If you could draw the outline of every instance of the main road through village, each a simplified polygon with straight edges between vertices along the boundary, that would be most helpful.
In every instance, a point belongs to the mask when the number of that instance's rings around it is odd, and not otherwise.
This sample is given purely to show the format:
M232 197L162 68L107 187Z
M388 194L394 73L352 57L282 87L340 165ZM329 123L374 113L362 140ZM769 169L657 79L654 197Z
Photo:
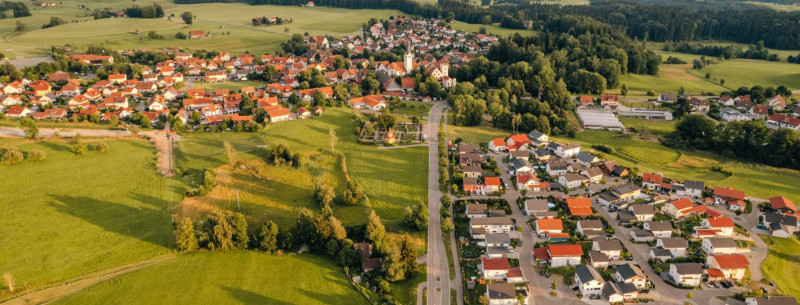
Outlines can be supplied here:
M442 195L439 186L439 177L438 162L439 158L438 145L438 129L443 111L447 106L447 102L437 102L430 110L428 116L428 130L427 138L429 146L428 202L429 218L428 230L427 273L427 305L445 305L450 304L450 281L448 263L442 237L440 221L440 199Z

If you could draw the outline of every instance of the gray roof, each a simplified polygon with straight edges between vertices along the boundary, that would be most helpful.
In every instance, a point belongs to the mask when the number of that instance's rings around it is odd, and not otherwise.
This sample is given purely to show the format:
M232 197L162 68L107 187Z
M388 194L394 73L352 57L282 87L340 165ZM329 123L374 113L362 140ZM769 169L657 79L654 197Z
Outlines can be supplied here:
M785 215L775 212L771 212L773 213L766 213L764 219L765 223L777 223L790 226L797 226L797 218L790 216Z
M479 165L465 165L462 171L465 173L471 172L475 172L479 173L482 171L482 167Z
M548 201L545 199L529 199L525 201L525 207L527 210L538 211L548 211L549 207L548 206Z
M638 221L638 220L635 215L631 212L626 210L621 210L617 213L619 221L624 224L627 223L633 223ZM652 233L649 234L652 235Z
M670 250L664 249L651 249L651 250L656 258L665 258L670 259L672 258L672 254Z
M609 259L607 255L599 251L589 251L588 255L591 261L594 263L609 262Z
M591 178L591 177L602 176L603 174L602 170L600 168L596 167L592 167L587 169L586 168L586 172L587 176Z
M614 191L620 194L623 194L632 192L638 190L640 190L640 187L632 183L630 183L614 188Z
M664 238L660 239L665 249L686 248L688 247L688 242L686 239L682 238L675 238L669 237L671 238Z
M566 162L558 161L556 162L552 162L548 163L549 168L552 170L566 170L568 166Z
M530 132L529 131L528 135L527 135L530 140L534 140L544 135L543 133L537 130L534 130Z
M489 284L487 287L489 298L493 300L496 299L516 299L516 286L512 283L495 283L493 284Z
M617 271L623 279L628 279L632 278L636 276L643 278L647 278L646 277L640 268L630 263L628 263L621 265L617 266Z
M635 229L637 230L632 230L632 234L633 233L638 237L654 237L654 236L651 232L642 230Z
M634 293L634 292L638 293L638 288L634 285L631 283L622 282L620 283L616 283L619 289L623 294L627 294Z
M700 181L689 180L685 180L683 183L686 188L686 189L690 189L703 190L704 188L704 182Z
M606 282L603 288L603 295L607 297L615 295L623 295L622 291L617 286L614 282L610 281L606 281Z
M597 271L594 267L585 264L575 267L575 273L583 284L591 281L596 280L603 283L603 278Z
M585 162L589 162L589 163L594 161L596 157L592 154L584 151L582 151L578 153L577 158L581 161Z
M760 296L758 297L749 297L745 299L749 299L753 298L757 301L756 305L798 305L798 302L795 297L789 296Z
M580 225L582 229L603 229L603 224L601 220L593 219L595 220L577 220Z
M672 231L673 227L671 223L667 221L650 221L645 223L650 227L650 231Z
M550 151L546 149L540 149L536 151L536 155L539 156L545 156L550 154Z
M698 263L673 263L673 264L676 268L677 272L682 275L691 274L703 274L703 266Z
M634 205L632 208L632 212L636 215L653 215L655 214L655 210L653 206L651 205Z
M485 214L488 212L488 208L487 204L473 203L471 204L467 204L466 206L466 210L468 214Z
M470 224L474 226L477 225L512 225L512 221L508 218L504 217L487 217L483 218L471 218L470 220Z
M672 190L675 191L685 191L686 189L684 185L682 184L673 184L672 186Z
M510 244L510 235L507 233L494 233L490 234L486 234L485 239L486 243L489 244Z
M532 166L529 161L522 159L512 159L510 163L515 169L519 169L528 166L526 167L532 168Z
M461 143L459 146L459 153L478 153L480 152L480 148L476 145L469 144L465 143Z
M733 248L737 247L737 243L736 242L733 238L725 237L712 237L714 238L709 238L709 241L714 248Z
M611 240L604 240L594 241L594 243L597 243L600 250L603 251L622 251L623 248L619 240L613 239Z
M677 101L677 94L673 93L663 93L661 94L660 94L659 98L664 101Z

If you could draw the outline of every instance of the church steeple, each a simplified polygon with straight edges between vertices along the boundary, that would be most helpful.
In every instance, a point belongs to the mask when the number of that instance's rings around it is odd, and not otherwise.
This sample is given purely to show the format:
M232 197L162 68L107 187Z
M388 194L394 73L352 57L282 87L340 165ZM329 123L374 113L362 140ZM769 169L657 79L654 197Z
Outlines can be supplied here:
M414 58L413 51L413 45L409 43L407 50L407 51L404 56L404 68L406 73L409 73L413 68L413 56Z

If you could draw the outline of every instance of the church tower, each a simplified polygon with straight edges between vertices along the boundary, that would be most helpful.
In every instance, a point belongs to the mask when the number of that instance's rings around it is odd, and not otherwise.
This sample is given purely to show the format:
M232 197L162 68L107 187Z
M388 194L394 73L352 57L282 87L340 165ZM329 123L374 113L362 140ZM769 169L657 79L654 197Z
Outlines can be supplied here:
M413 47L410 43L407 51L404 56L404 65L405 73L410 73L413 68L413 56L414 58L413 51Z

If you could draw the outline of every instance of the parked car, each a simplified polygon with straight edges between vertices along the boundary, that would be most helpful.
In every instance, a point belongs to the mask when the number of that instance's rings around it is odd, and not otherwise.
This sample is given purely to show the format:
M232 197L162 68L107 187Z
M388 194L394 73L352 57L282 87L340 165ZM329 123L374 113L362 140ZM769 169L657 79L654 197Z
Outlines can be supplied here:
M710 282L706 282L706 285L710 288L717 288L717 287L714 283L709 281Z
M774 282L773 281L769 281L769 285L771 286L775 286Z
M763 293L767 294L768 292L768 290L766 288L762 287L760 288Z

